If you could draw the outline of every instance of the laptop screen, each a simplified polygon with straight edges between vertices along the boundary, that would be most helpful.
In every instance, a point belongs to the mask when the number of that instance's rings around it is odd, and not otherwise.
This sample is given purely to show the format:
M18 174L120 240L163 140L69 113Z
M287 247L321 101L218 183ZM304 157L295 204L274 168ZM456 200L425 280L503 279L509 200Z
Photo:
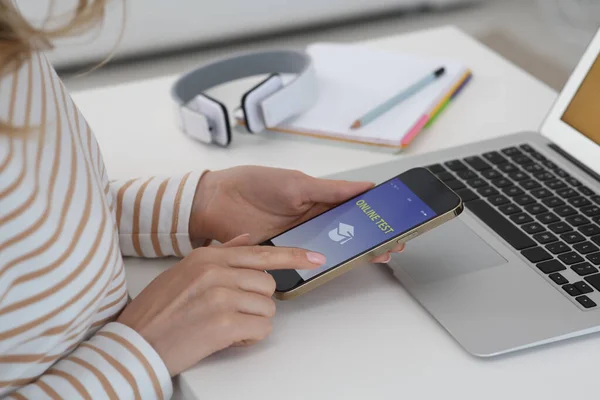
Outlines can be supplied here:
M567 108L562 117L562 121L569 125L594 142L600 145L600 55L598 57Z

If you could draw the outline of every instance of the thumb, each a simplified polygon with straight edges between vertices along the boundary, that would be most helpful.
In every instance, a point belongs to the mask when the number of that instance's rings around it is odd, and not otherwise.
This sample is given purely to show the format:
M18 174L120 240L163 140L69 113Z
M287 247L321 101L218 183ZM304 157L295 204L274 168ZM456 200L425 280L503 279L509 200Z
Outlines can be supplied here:
M357 182L341 180L333 180L312 178L306 185L305 191L310 201L315 203L338 204L373 188L374 184L370 182Z
M250 235L248 234L243 234L234 238L229 241L222 244L218 245L218 247L225 248L237 247L248 246L250 242L249 241Z

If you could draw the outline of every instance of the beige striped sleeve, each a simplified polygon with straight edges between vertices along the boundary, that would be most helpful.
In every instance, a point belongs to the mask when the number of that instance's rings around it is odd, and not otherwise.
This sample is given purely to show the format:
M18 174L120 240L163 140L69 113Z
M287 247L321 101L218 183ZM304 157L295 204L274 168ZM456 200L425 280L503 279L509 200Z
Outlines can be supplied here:
M189 234L189 225L193 200L201 173L189 172L178 176L166 177L162 178L156 177L114 181L110 182L110 189L116 205L114 212L119 234L121 251L123 255L149 258L171 256L183 257L194 249Z
M21 387L9 395L16 399L72 399L149 400L166 400L171 398L173 393L172 381L169 372L158 354L138 333L124 325L117 323L108 323L89 340L80 344L75 351L55 364L37 379Z

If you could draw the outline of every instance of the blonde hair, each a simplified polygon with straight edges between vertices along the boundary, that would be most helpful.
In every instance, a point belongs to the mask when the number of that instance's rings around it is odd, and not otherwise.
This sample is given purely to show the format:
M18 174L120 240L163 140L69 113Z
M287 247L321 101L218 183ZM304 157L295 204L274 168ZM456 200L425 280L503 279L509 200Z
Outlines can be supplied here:
M48 10L50 11L44 24L40 27L33 26L19 11L13 0L0 0L0 78L5 75L11 73L17 69L30 57L33 52L52 50L53 42L58 39L81 34L102 23L104 19L107 0L77 0L76 6L67 15L53 16L51 12L54 8L54 0L49 0ZM14 133L22 131L22 127L11 126L0 118L0 133ZM48 27L49 22L54 22L52 27Z

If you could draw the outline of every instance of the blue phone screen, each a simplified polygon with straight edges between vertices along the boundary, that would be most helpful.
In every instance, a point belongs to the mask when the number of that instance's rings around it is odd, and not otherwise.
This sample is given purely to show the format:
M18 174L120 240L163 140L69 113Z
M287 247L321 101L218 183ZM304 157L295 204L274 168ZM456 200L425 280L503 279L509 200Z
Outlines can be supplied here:
M331 210L270 240L275 246L288 247L298 247L324 254L327 258L327 263L315 270L296 270L305 281L329 269L345 262L411 229L436 216L435 212L419 198L398 178L395 178Z

